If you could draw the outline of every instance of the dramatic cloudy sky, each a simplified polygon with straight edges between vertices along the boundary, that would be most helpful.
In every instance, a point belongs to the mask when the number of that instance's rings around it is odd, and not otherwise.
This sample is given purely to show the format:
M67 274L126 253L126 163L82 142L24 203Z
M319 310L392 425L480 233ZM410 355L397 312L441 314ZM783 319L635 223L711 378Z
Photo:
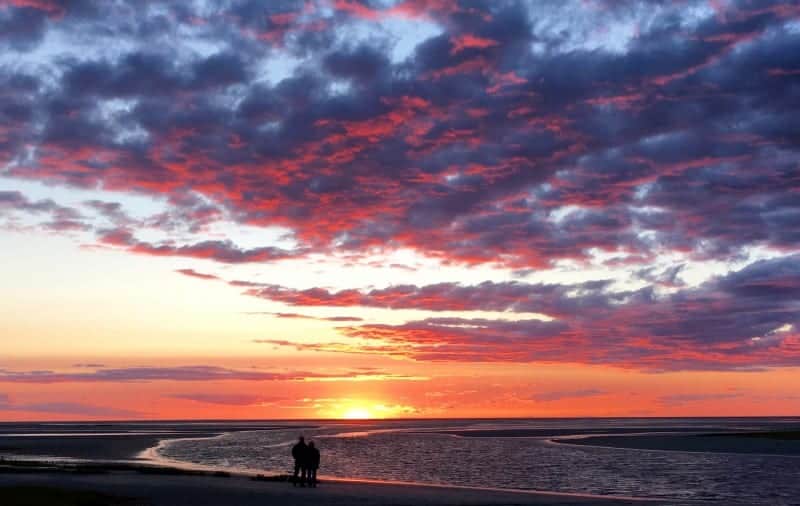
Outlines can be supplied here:
M0 0L0 419L211 417L284 418L342 416L483 416L796 414L800 399L792 384L800 374L800 4L767 0L542 0L538 1L454 0L185 1Z

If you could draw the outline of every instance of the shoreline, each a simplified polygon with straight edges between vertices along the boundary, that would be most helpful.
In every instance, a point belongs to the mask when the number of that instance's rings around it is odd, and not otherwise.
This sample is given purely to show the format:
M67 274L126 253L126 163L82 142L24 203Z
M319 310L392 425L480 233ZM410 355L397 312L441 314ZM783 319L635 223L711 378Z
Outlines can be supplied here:
M172 459L159 454L157 450L173 441L215 439L238 431L222 431L211 434L178 436L170 434L126 459L85 459L32 456L18 455L19 459L0 457L0 491L9 476L51 475L56 476L93 476L102 481L102 477L118 474L128 474L139 475L158 480L168 477L188 478L205 482L204 487L209 485L208 479L224 478L285 485L288 489L289 476L278 471L258 471L244 468L211 466ZM663 499L617 495L603 495L590 493L474 486L375 479L334 477L322 474L318 480L324 487L346 485L364 489L364 494L371 495L376 491L372 488L399 487L407 492L420 491L439 491L445 504L454 493L463 504L471 504L469 497L484 497L488 496L513 497L522 501L518 504L585 504L590 505L621 504L665 504ZM410 506L436 505L441 503L435 502L410 502ZM392 499L392 504L404 504L395 500L402 499L404 494ZM493 499L485 504L494 504Z
M238 478L264 482L289 483L290 475L267 471L261 472L245 468L208 466L164 458L139 460L102 461L78 460L67 461L59 459L51 460L28 457L17 460L0 457L0 477L9 474L63 474L100 475L119 472L139 473L148 475L185 476L203 478ZM648 503L660 503L661 499L610 494L606 495L577 492L566 492L532 489L489 487L379 479L337 477L326 475L319 475L319 482L326 484L343 484L412 487L448 490L459 490L478 493L507 493L540 496L548 496L585 499L630 501ZM151 447L141 453L147 453L157 447Z
M81 424L60 424L57 431L51 424L46 426L40 424L34 429L16 424L0 425L0 455L13 456L28 456L34 458L61 458L91 461L113 461L136 460L144 453L170 440L195 439L208 439L238 432L263 431L310 428L315 426L307 424L291 426L269 423L264 424L231 422L231 424L203 423L183 425L178 429L171 422L152 422L147 424L147 430L142 430L142 423L126 422L121 424L107 423L92 424L91 430L80 430Z
M179 498L178 489L191 493L197 488L214 487L222 494L256 493L249 482L261 483L268 497L282 496L288 487L286 468L262 469L223 466L227 461L204 464L175 459L162 454L163 448L182 440L209 440L240 432L309 428L309 424L295 427L250 424L229 427L200 424L181 431L169 430L163 424L145 432L128 424L126 432L110 423L77 430L73 427L59 427L60 435L51 427L25 437L18 428L0 436L0 497L10 487L36 486L37 490L51 486L73 488L79 485L93 493L113 492L112 484L117 483L124 489L133 483L143 486L172 487L166 497ZM324 492L316 492L322 503L339 504L340 496L332 502L328 501L327 491L347 491L348 501L340 504L363 503L364 495L383 494L386 503L416 506L447 504L484 504L476 499L490 497L485 504L493 504L502 495L506 504L701 504L684 498L702 496L661 489L583 487L580 482L558 489L530 489L494 487L496 480L450 480L460 484L380 479L393 475L379 472L377 478L341 477L352 469L334 469L340 476L319 475ZM418 431L447 437L516 438L537 439L548 445L615 449L626 451L663 451L697 453L679 443L683 440L700 441L705 438L722 443L734 438L747 444L753 440L770 444L790 440L795 444L800 443L800 434L790 427L780 431L745 432L740 430L702 433L695 428L681 431L645 430L633 427L597 428L579 436L567 436L576 429L502 427L495 429ZM611 439L619 443L626 441L648 441L653 439L669 441L671 449L643 448L597 444L601 439ZM298 503L281 498L278 502L293 506L305 500L298 495ZM411 479L433 479L426 474L411 473ZM221 504L241 504L220 497ZM144 504L161 504L159 496ZM733 503L744 498L732 495ZM771 454L764 457L783 457L788 456ZM387 490L392 490L392 497L386 496ZM472 486L476 481L484 486ZM641 496L623 495L628 492ZM420 493L426 498L418 501ZM185 504L180 501L166 504Z
M782 434L778 432L764 432L754 433L740 432L718 433L674 434L653 433L649 434L609 435L591 435L571 437L557 437L548 439L549 443L566 446L603 448L639 452L675 452L720 455L734 455L773 458L786 458L795 459L800 458L800 431L792 431L793 438L770 438L771 434Z
M220 502L205 502L202 504L239 504L244 506L258 503L271 498L291 506L322 502L333 505L358 503L365 506L389 503L397 505L426 506L445 504L483 505L496 504L585 504L589 505L634 504L667 504L665 500L611 495L607 496L592 494L429 484L361 479L321 478L319 488L292 488L286 475L265 476L256 474L251 475L232 472L190 470L142 463L130 464L97 463L93 464L63 464L27 461L23 464L6 461L0 462L0 492L15 488L68 491L87 491L98 494L118 494L123 497L147 500L147 504L175 504L175 499L188 497L194 494L220 495ZM238 495L247 496L248 500L239 499Z

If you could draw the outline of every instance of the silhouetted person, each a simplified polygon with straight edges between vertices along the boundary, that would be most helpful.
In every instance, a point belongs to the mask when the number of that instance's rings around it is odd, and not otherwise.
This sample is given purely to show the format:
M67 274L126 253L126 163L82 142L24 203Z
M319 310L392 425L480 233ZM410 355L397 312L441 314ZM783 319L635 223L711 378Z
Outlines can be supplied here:
M299 484L304 487L307 476L307 472L308 448L304 441L304 437L300 436L298 442L292 448L292 456L294 459L293 487Z
M320 452L315 446L313 441L307 445L308 463L308 472L307 477L310 487L316 487L317 479L317 469L319 468L320 460Z

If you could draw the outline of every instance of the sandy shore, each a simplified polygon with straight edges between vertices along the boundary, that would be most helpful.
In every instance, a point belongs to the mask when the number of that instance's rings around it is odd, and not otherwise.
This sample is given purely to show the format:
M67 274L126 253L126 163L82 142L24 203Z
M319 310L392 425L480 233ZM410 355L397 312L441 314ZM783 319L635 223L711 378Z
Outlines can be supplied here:
M279 428L271 424L238 424L233 427L227 425L199 424L177 431L172 423L127 426L92 426L78 431L79 427L45 427L33 432L14 427L0 426L0 455L5 455L7 460L0 459L0 506L18 506L56 505L60 506L147 505L248 505L252 504L311 505L435 505L554 504L694 504L632 498L553 493L339 480L326 480L318 489L294 488L276 476L266 480L253 480L250 475L223 472L190 466L175 466L170 462L148 457L142 450L153 447L162 439L208 437L235 430L267 430ZM798 444L798 432L687 434L658 435L648 434L608 435L616 432L605 429L605 434L578 439L564 438L561 443L609 446L674 449L678 446L689 446L688 450L714 451L717 445L743 450L779 445L785 453L787 446ZM470 431L439 431L461 436L506 437L553 437L552 430L501 429ZM65 457L79 461L60 461Z
M800 431L784 431L782 432L729 433L719 433L688 435L645 435L607 436L593 436L569 439L554 439L555 442L576 445L596 446L644 450L750 454L800 457Z
M648 433L660 430L667 430L674 433L687 432L696 432L697 429L676 427L670 427L668 428L599 428L594 429L580 428L581 429L571 428L562 429L556 428L534 429L522 428L500 429L480 429L419 431L429 433L453 435L463 437L500 437L509 438L548 437L569 436L577 433L584 434L625 434Z
M285 482L258 481L242 476L217 477L209 476L154 475L129 471L119 471L96 474L53 472L0 472L0 495L3 506L34 506L40 504L76 505L179 506L227 505L240 506L275 504L290 506L349 505L367 506L388 505L400 506L465 505L601 505L667 504L654 501L548 493L536 493L430 486L363 482L330 481L322 483L316 488L295 488Z
M657 501L641 499L546 492L527 492L428 485L403 484L350 480L326 480L317 488L295 488L278 476L256 481L249 475L199 469L191 466L175 467L167 463L135 456L142 450L166 437L208 437L216 434L197 431L190 434L92 434L64 437L55 434L49 437L0 438L0 449L4 446L10 459L0 459L0 506L68 506L223 505L242 506L272 504L291 506L315 505L401 506L456 505L558 505L667 504ZM58 461L58 457L76 458L81 461Z
M314 425L296 423L292 425L268 422L196 422L190 424L175 422L104 423L94 423L28 424L0 423L0 455L51 458L67 458L93 460L120 460L135 459L142 451L155 446L164 439L200 438L240 431L292 429L301 430Z

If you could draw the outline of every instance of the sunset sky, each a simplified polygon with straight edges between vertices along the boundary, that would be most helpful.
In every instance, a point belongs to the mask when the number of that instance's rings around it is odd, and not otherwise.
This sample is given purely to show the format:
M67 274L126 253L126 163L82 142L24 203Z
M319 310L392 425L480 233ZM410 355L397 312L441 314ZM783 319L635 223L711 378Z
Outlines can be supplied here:
M543 0L539 1L459 0L180 1L0 0L0 420L239 418L798 415L800 374L800 3L763 0Z

